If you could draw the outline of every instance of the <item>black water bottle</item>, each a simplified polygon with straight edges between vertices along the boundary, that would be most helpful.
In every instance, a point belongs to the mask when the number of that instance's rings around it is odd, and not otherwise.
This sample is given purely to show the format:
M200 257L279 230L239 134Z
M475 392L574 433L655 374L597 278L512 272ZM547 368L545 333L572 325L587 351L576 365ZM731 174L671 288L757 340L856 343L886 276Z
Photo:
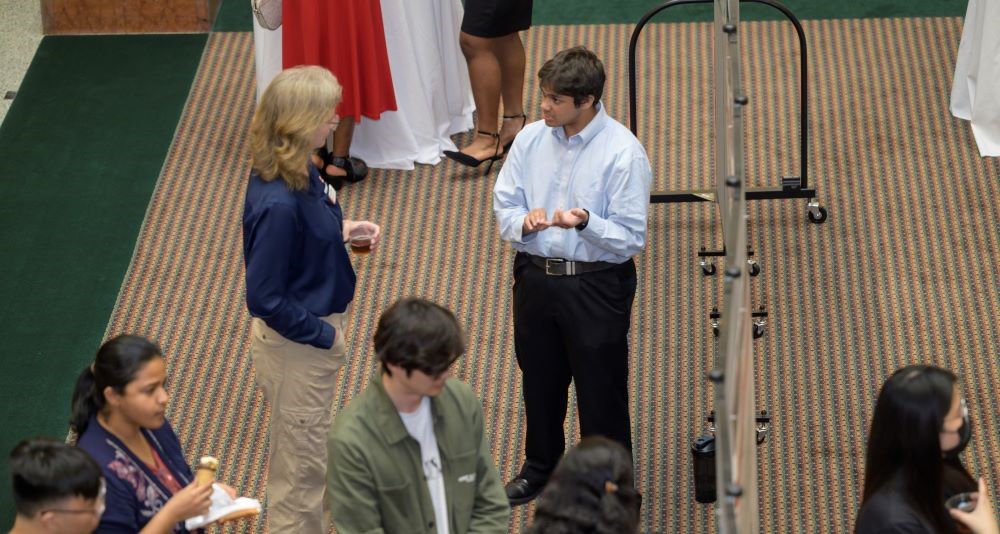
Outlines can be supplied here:
M700 503L711 503L716 501L716 476L715 453L715 437L711 434L705 434L695 439L692 445L692 451L694 471L695 495L695 500Z

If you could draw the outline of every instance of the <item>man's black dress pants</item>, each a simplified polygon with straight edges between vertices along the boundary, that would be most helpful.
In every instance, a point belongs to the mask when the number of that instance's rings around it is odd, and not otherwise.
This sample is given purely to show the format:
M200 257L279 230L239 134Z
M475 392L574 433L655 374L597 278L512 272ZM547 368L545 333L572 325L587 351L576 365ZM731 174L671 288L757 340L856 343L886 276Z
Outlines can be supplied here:
M631 452L631 427L628 399L628 334L637 280L634 261L630 259L612 268L570 276L553 276L532 262L526 253L517 253L514 266L513 311L516 356L522 375L522 387L526 417L526 460L520 475L534 482L546 481L565 449L564 423L568 404L568 389L572 379L575 383L582 436L601 435L619 442Z

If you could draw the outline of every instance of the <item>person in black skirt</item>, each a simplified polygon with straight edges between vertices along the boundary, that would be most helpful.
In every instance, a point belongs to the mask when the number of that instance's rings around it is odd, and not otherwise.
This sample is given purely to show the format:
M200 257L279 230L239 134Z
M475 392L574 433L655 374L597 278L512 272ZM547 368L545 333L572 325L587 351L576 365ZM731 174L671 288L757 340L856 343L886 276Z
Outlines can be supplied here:
M458 151L444 151L447 157L468 166L477 167L485 161L493 162L502 158L526 122L523 106L523 91L526 59L524 47L518 32L528 29L531 23L532 0L466 0L460 38L460 44L467 61L472 90L477 112L477 128L472 143ZM503 102L503 122L498 128L498 114L501 97Z

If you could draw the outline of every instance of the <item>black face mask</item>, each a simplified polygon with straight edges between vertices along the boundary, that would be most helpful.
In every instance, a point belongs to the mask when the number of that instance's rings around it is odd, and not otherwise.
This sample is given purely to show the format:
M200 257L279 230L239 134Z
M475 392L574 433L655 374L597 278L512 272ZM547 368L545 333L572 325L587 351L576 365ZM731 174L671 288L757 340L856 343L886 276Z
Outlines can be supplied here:
M971 439L971 422L966 409L963 414L963 420L962 424L957 431L960 439L959 443L953 448L943 451L944 458L952 459L957 458L960 453L965 450Z

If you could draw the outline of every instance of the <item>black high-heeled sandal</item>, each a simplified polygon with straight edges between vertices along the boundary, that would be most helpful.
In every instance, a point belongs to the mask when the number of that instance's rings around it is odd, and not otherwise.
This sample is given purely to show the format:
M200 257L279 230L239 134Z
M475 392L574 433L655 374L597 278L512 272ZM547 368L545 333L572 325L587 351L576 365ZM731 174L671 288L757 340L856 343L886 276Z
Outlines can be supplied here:
M367 177L369 168L361 158L333 156L328 160L328 164L345 170L347 174L341 177L348 182L355 183L362 181Z
M526 114L522 113L515 115L506 115L502 116L502 120L511 120L519 118L523 119L522 120L522 124L515 136L525 127L526 123ZM505 153L509 151L513 142L513 138L512 140L503 145L504 151Z
M504 158L504 153L500 153L500 137L499 132L492 132L477 130L477 135L482 135L494 138L496 143L494 155L483 159L478 159L468 155L459 151L445 151L443 152L446 157L469 167L477 167L488 160L489 163L484 174L489 174L493 163L498 160Z
M365 162L359 158L351 157L334 156L325 146L319 149L317 153L323 161L323 168L319 170L325 181L329 183L339 190L342 186L344 182L356 183L361 181L366 178L369 172L369 168ZM343 169L347 175L339 176L328 174L326 170L326 166L334 166ZM340 187L333 184L338 181L340 182Z
M323 157L329 155L325 148L323 148L318 150L314 156L320 159L320 163L317 165L314 160L312 162L317 169L323 181L338 191L343 187L344 183L343 176L334 175L327 173L326 169L328 165L327 157Z

